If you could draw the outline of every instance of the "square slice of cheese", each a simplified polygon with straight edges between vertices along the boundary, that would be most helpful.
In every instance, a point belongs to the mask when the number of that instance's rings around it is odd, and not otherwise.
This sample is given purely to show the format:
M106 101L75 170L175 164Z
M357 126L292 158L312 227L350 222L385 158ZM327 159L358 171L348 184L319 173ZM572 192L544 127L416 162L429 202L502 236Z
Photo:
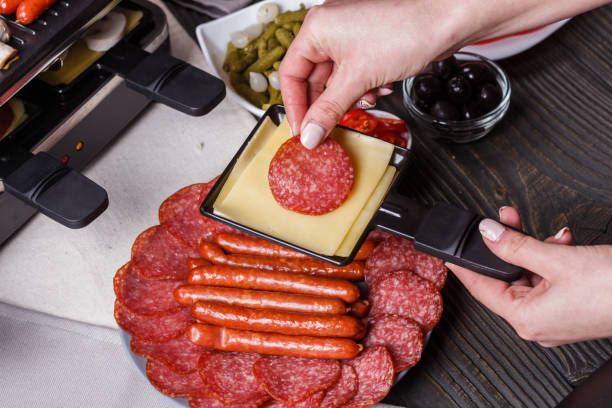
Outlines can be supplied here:
M355 171L355 183L347 200L337 210L321 215L304 215L285 209L278 204L271 193L268 182L268 169L271 160L282 143L291 137L289 127L286 119L277 127L267 118L241 156L213 206L215 213L244 225L280 239L327 256L336 255L348 232L359 217L387 170L394 148L391 144L344 129L336 128L330 136L339 142L351 157Z

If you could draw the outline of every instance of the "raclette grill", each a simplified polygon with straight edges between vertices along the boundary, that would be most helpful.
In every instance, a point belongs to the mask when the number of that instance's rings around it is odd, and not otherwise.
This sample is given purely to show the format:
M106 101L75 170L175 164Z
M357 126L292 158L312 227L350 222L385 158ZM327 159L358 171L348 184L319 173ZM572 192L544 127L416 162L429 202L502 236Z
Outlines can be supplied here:
M6 70L0 71L0 106L15 97L23 101L27 116L21 125L0 141L0 245L39 211L72 229L85 226L102 213L108 204L107 191L78 172L92 160L152 101L158 101L187 114L195 116L204 115L218 104L225 96L225 88L222 81L170 55L166 17L159 7L145 0L114 1L82 0L59 0L36 21L27 26L16 23L12 17L0 16L11 28L11 38L8 44L17 49L19 57ZM70 82L53 86L36 77L47 68L56 66L67 50L85 34L88 28L117 6L142 13L142 19L121 40Z

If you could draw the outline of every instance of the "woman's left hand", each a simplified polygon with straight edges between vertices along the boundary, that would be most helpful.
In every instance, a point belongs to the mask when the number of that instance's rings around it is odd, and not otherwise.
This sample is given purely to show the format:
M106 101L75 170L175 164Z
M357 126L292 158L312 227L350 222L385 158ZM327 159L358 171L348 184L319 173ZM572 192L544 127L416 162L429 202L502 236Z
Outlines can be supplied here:
M523 339L537 342L547 347L585 340L612 337L612 245L586 246L570 246L572 235L566 227L553 237L540 241L509 228L491 219L481 221L480 230L486 244L495 254L507 262L520 266L529 272L521 279L512 283L506 283L451 264L447 264L474 297L509 323ZM521 227L520 215L513 207L502 207L499 218L502 223L517 229Z

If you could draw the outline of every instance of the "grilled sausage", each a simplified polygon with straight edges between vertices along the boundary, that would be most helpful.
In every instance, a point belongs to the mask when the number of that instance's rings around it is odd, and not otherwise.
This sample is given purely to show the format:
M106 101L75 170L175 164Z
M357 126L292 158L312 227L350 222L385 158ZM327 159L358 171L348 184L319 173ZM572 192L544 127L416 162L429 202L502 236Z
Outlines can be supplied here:
M261 239L249 236L226 233L220 233L215 236L214 241L228 253L233 254L252 255L279 258L293 258L308 259L309 256L274 243ZM373 241L367 240L360 248L355 257L356 261L367 259L373 250L375 245Z
M370 306L368 301L366 300L360 300L350 305L350 314L359 318L362 318L367 316L369 311Z
M33 22L42 15L42 13L54 4L57 0L22 0L18 6L16 12L16 21L21 24L27 25Z
M201 266L206 266L211 264L202 258L188 258L187 261L187 266L189 270L191 270Z
M199 247L199 252L202 257L214 264L238 267L262 269L263 270L300 273L358 281L364 279L364 265L360 262L354 262L348 265L340 267L322 261L311 259L281 258L271 258L247 255L226 255L219 245L201 240Z
M364 332L364 327L356 318L346 315L316 315L282 311L255 309L204 302L196 302L192 309L192 314L198 321L212 325L241 330L268 332L291 335L301 335L319 337L345 337L350 338L358 336Z
M268 271L249 268L239 268L227 266L203 266L191 271L188 278L188 283L207 285L282 292L295 293L326 297L341 299L347 303L351 303L359 299L359 288L354 284L344 280L326 278L300 274L272 271Z
M0 3L0 13L6 15L10 15L14 14L22 0L1 0Z
M269 355L282 355L309 358L332 359L352 359L364 348L352 340L344 338L333 338L285 335L281 334L244 331L201 324L192 324L187 331L188 338L195 344L224 351L247 352L254 352Z
M184 285L175 289L174 298L179 304L190 306L197 301L211 302L257 309L279 310L315 314L337 315L347 313L347 306L339 299L288 293L284 293L243 289L197 285Z

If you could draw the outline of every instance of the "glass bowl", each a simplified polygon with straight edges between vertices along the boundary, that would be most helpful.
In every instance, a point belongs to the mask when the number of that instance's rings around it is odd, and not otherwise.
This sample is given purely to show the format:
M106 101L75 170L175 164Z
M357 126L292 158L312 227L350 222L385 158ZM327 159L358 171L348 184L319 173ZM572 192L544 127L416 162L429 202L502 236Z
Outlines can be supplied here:
M442 121L422 110L416 105L411 95L414 77L406 79L403 83L403 102L413 120L413 131L417 137L425 136L444 141L458 143L466 143L480 139L489 133L493 128L505 115L509 107L511 94L511 84L508 76L498 64L480 55L467 52L458 52L453 54L459 63L470 61L477 61L487 65L495 75L495 79L500 87L502 95L500 102L493 110L477 118L465 120ZM431 72L430 64L422 73Z

